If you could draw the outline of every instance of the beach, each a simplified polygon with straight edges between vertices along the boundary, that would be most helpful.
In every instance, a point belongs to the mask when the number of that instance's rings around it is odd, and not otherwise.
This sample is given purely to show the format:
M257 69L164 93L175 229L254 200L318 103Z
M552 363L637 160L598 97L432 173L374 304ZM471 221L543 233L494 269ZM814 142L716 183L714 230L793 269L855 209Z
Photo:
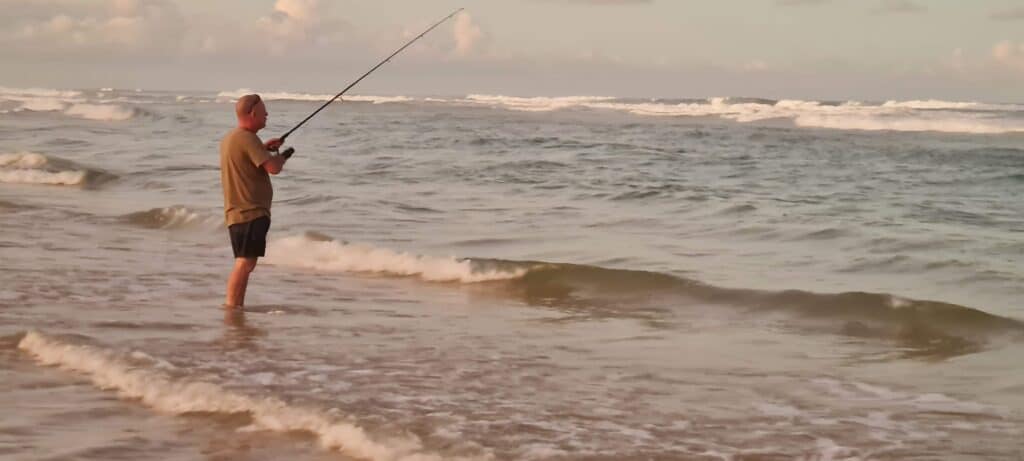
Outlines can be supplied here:
M1024 203L1024 104L932 100L826 101L743 98L627 98L596 96L418 95L348 95L287 139L298 151L274 182L275 193L267 255L254 272L243 312L221 308L232 256L223 216L217 145L234 124L232 103L249 89L189 91L0 88L0 367L4 414L0 419L0 457L10 459L439 459L1014 460L1024 458ZM284 132L333 95L294 90L261 91L271 115L263 140Z

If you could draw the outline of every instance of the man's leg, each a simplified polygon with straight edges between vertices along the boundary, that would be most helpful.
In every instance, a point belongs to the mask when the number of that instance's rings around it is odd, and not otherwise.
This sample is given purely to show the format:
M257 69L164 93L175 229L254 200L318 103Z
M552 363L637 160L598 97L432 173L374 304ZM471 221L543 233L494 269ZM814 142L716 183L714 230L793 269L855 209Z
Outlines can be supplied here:
M240 307L244 306L244 299L250 274L255 268L257 261L256 257L247 258L239 257L235 259L234 266L228 280L226 292L225 307L230 308Z

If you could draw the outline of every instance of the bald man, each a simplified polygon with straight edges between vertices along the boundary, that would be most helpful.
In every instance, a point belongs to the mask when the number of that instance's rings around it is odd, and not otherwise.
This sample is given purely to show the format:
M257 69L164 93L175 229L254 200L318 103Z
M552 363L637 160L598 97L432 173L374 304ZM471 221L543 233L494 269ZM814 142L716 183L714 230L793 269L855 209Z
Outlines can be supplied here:
M282 141L276 138L263 143L257 135L258 131L265 127L268 113L264 103L258 95L251 94L240 97L235 106L238 125L222 139L220 146L220 163L224 200L225 221L228 228L235 259L234 266L228 280L224 307L230 309L243 307L250 273L255 269L258 257L265 256L266 236L270 226L270 213L273 191L269 175L276 175L281 172L287 160L286 156L270 154L281 146Z

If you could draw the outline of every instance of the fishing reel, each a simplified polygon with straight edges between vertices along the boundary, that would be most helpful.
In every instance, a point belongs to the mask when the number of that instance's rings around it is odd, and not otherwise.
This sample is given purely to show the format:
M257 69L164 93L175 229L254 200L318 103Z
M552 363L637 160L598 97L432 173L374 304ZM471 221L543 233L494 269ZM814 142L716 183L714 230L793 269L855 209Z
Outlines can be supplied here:
M281 151L278 155L282 156L286 159L290 159L290 157L294 154L295 150L293 147L288 147L283 151Z

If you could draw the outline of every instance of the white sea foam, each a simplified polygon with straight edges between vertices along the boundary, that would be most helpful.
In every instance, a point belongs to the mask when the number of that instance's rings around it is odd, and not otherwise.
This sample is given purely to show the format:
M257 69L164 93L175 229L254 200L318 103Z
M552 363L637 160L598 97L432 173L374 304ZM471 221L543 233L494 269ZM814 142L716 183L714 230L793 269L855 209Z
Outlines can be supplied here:
M961 413L994 416L1003 416L1003 409L979 403L959 400L943 394L925 394L921 395L899 391L861 382L845 382L828 378L812 380L813 384L823 387L825 391L837 397L850 401L870 401L884 403L894 408L898 405L907 405L921 410L954 413Z
M91 120L110 121L122 121L133 117L136 111L131 108L113 104L105 104L103 99L106 95L102 93L96 93L97 98L89 99L82 92L77 91L31 88L25 89L0 87L0 101L6 101L20 103L12 112L32 111L37 112L61 112L67 115Z
M524 446L519 449L519 456L527 460L540 460L553 459L569 455L571 453L559 448L555 445L550 443L536 443Z
M956 102L937 100L925 100L895 101L891 100L886 102L881 106L886 107L891 107L917 109L975 109L985 107L994 107L992 106L983 106L982 104L974 102Z
M182 414L199 412L214 413L244 413L251 416L254 428L279 432L302 431L313 434L323 448L337 450L349 456L366 459L388 461L416 461L441 460L440 456L424 452L421 441L414 435L386 438L373 437L358 425L338 419L318 410L294 407L274 398L255 398L231 391L212 383L172 379L157 368L138 366L112 351L90 346L70 344L35 331L29 331L18 344L19 349L29 354L41 364L55 366L84 375L98 387L115 391L124 398L135 399L156 410L171 414Z
M443 257L423 256L381 248L366 244L352 244L334 241L323 241L311 239L304 236L292 236L269 242L266 260L269 264L334 272L375 273L402 276L415 276L428 281L470 283L518 278L525 274L525 269L512 271L492 270L476 270L469 260L460 260L453 257Z
M218 101L227 102L233 101L241 96L248 94L257 93L265 100L319 101L326 101L334 97L336 94L317 94L282 92L260 92L249 89L239 89L232 91L220 91L217 96ZM360 95L347 95L340 98L343 100L361 102L367 102L378 104L415 101L414 99L406 96L382 96Z
M417 99L404 96L345 96L346 100L377 103L404 102L423 102L447 104L481 105L518 111L543 112L577 108L618 111L643 116L714 117L745 123L777 119L789 120L799 127L855 130L888 131L927 131L981 134L1024 132L1024 122L1018 117L1007 117L1006 114L1024 111L1024 106L1009 104L990 104L936 100L887 101L881 104L850 101L840 104L829 104L805 100L756 101L719 97L698 101L676 103L653 100L646 102L625 102L614 97L604 96L524 97L500 95L471 94L463 98L446 99L434 98ZM281 92L267 92L260 95L269 100L325 101L331 98L332 94ZM217 99L222 102L232 101L243 94L254 93L249 89L219 92Z
M771 403L765 402L757 405L757 407L763 415L787 418L794 418L803 416L807 413L799 409L790 405L778 403Z
M818 455L817 459L823 461L846 460L853 461L862 459L858 454L858 450L856 450L836 444L833 440L825 438L821 438L816 440Z
M34 88L23 89L0 87L0 102L6 102L19 104L5 113L31 111L40 112L63 111L72 104L86 102L81 92Z
M782 100L775 102L747 102L718 97L699 102L666 103L662 102L622 102L609 97L591 96L567 97L541 97L527 98L496 95L468 95L462 103L481 104L521 111L550 111L572 108L582 108L619 111L645 116L669 116L714 117L745 123L776 119L792 120L795 125L805 127L857 130L926 131L984 134L1024 132L1024 120L1004 117L1003 113L1023 110L1018 106L930 100L922 101L889 101L879 106L855 101L838 104L824 104L816 101L794 100ZM982 111L987 113L964 112L964 110Z
M17 110L20 111L63 111L68 105L63 101L55 98L43 97L44 98L25 99Z
M59 185L77 185L82 183L85 179L85 172L49 172L37 170L0 170L0 183L44 184Z
M0 182L5 183L38 184L67 185L77 185L84 182L88 171L73 169L65 169L52 163L49 158L41 154L30 152L20 152L16 153L0 154Z
M12 111L17 112L29 111L40 112L61 112L66 115L90 120L105 121L123 121L132 118L136 113L135 109L115 104L97 104L80 102L80 99L63 99L46 97L19 98L20 106Z
M65 114L91 120L108 121L122 121L127 120L133 117L135 113L133 109L118 105L110 104L74 104L64 111Z
M415 101L414 99L406 96L380 96L358 95L347 95L342 97L343 100L362 102L370 102L374 104L394 103Z
M198 228L213 229L223 225L223 217L197 211L184 206L178 206L163 207L129 214L123 217L128 222L142 227L154 229L177 229Z
M466 97L467 101L480 104L497 105L516 110L529 111L552 111L576 106L587 107L589 104L612 100L615 98L600 96L577 96L555 97L519 97L495 95L472 94Z
M44 155L31 152L20 152L18 153L0 154L0 168L33 169L42 168L48 164L48 159Z
M918 115L901 117L887 114L864 114L830 115L810 114L798 115L794 121L797 126L854 130L877 131L883 130L896 131L927 131L957 133L988 134L995 134L1017 132L1024 132L1024 122L990 119L967 116L960 114L951 113L941 117Z
M78 91L50 89L38 88L12 88L0 86L0 99L6 99L9 97L38 97L61 98L74 98L82 95L82 93Z

